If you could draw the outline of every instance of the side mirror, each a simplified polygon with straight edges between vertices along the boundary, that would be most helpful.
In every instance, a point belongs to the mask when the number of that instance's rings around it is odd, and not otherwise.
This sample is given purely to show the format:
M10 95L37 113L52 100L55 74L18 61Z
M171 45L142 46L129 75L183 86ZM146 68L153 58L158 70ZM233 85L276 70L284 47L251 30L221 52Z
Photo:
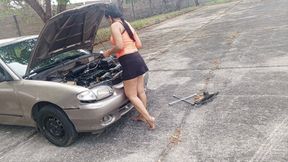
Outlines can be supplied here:
M4 75L3 77L0 73L0 82L2 82L6 81L6 79Z
M9 81L13 80L12 79L9 74L4 70L6 69L3 69L0 65L0 82Z
M5 72L4 74L1 70L0 73L0 82L8 81L10 79L8 78L7 77L5 74Z

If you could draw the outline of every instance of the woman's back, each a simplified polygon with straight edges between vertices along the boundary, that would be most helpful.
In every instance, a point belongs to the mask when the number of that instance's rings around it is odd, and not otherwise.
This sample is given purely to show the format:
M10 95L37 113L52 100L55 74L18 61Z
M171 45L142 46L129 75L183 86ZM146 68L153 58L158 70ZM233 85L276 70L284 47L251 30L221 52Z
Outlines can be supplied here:
M136 33L134 28L127 22L126 22L128 25L133 34L135 41L131 39L127 31L124 27L122 22L118 21L115 21L117 22L113 22L118 24L121 31L121 32L123 47L120 51L116 53L116 57L118 58L126 54L128 54L132 53L137 52L139 47L137 47L137 41L136 37L138 38L137 34ZM110 41L111 39L111 43L115 45L115 41L111 35Z

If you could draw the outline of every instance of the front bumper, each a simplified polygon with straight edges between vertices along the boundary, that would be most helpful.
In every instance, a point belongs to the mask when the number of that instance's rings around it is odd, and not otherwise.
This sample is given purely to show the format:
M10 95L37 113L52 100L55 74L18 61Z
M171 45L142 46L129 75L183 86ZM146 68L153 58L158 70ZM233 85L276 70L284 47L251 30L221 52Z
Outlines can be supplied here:
M70 120L71 120L75 127L78 132L94 132L98 130L100 130L110 125L118 120L125 114L130 111L133 107L133 106L129 101L124 94L124 93L123 89L117 89L112 96L109 97L103 100L99 101L95 103L80 104L78 109L72 109L64 110L67 114Z
M71 120L75 127L78 132L96 132L112 124L118 120L125 114L131 110L134 106L131 104L127 98L124 93L123 83L118 84L113 86L114 91L113 95L105 99L95 103L84 104L80 104L78 109L72 109L64 110L67 114L70 120ZM148 81L149 77L148 73L144 73L145 89L147 86Z

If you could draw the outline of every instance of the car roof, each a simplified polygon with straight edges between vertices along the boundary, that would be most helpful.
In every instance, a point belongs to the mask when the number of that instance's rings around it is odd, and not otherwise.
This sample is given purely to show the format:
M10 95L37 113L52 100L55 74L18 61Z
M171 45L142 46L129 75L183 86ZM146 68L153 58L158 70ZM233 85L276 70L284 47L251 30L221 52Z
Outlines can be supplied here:
M15 38L0 39L0 48L8 45L18 43L26 40L33 39L34 39L38 37L38 35L30 35L30 36L14 37Z

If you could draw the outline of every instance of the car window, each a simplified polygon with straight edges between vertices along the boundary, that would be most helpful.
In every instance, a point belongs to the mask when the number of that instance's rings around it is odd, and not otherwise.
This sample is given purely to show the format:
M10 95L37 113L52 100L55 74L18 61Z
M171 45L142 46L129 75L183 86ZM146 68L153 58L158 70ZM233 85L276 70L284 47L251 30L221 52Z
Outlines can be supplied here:
M38 39L30 39L17 43L16 43L6 46L0 48L0 58L11 68L19 75L22 76L25 74L29 60L31 54L37 40Z

